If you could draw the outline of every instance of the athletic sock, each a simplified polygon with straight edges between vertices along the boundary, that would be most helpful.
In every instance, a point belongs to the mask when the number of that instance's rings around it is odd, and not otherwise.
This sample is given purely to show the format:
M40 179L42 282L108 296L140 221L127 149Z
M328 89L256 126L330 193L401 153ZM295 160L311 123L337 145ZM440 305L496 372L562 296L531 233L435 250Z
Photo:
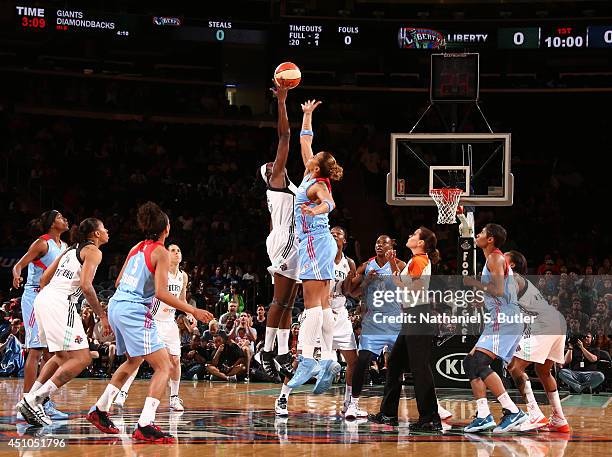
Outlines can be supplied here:
M321 306L308 309L305 309L303 315L304 319L301 325L298 340L302 349L302 357L307 358L314 359L314 354L315 348L321 337L321 330L323 318L323 312Z
M33 385L29 391L25 393L33 393L39 389L39 388L43 386L43 384L37 381L35 381Z
M264 351L269 352L273 351L274 347L275 338L279 329L277 328L270 327L266 327L266 331L264 345Z
M322 326L321 349L321 360L336 360L336 354L333 350L334 317L333 312L331 308L328 308L322 311L323 317Z
M358 407L359 403L359 398L361 397L355 397L351 395L350 399L351 403Z
M276 335L278 346L278 355L283 355L289 353L289 339L290 329L279 329Z
M535 416L542 416L543 414L538 405L532 390L531 382L528 380L524 382L524 386L523 390L527 403L527 408L530 415Z
M144 428L154 422L157 408L161 402L159 400L151 397L147 397L142 411L139 419L137 424Z
M502 407L508 410L512 413L518 413L519 409L516 405L511 399L507 392L504 393L497 398L500 403Z
M96 406L100 411L107 412L109 411L113 400L116 395L120 389L111 384L108 384L104 392L97 402L96 401Z
M284 383L281 387L281 392L280 396L283 396L288 397L290 394L292 390L292 388L290 388L285 384Z
M178 396L180 383L180 379L178 380L174 380L170 379L169 381L170 391L170 396Z
M135 379L135 374L133 375L128 377L128 378L120 390L125 393L127 394L132 384Z
M486 398L481 398L476 400L477 406L477 417L480 418L486 418L489 414L490 416L490 410L488 404L487 398L485 397Z
M58 387L49 379L48 381L35 391L30 391L32 392L26 395L26 400L30 403L34 402L37 404L41 404L48 397L58 390Z
M561 419L565 419L562 409L561 403L559 395L558 390L551 392L546 392L549 401L553 410L553 414Z
M352 386L350 385L346 385L345 388L345 394L344 401L346 402L351 400L352 390Z

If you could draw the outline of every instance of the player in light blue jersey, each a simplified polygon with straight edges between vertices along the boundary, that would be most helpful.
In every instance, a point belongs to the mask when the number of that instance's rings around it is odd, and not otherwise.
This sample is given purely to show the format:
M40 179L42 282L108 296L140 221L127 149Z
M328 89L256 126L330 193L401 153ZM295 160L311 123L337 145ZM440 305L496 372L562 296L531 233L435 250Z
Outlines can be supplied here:
M517 288L511 268L500 249L506 241L507 235L506 230L498 224L488 223L477 236L475 242L485 255L486 261L482 274L481 281L466 276L463 283L484 292L484 305L489 318L486 323L482 334L472 351L464 358L463 365L471 385L478 409L477 416L464 430L469 433L481 432L492 429L494 433L503 433L517 429L529 417L520 410L508 395L498 374L489 367L496 358L500 358L507 363L511 361L523 332L523 324L513 322L513 317L519 315ZM490 413L486 396L487 388L494 394L506 412L498 427Z
M359 399L363 387L365 372L369 369L372 358L380 355L385 347L390 352L401 330L402 325L400 320L396 323L383 322L383 317L400 316L402 312L400 303L394 300L381 300L381 304L373 300L378 294L382 294L386 291L393 291L396 287L393 278L393 271L389 261L391 253L395 254L394 249L396 242L390 236L383 234L378 237L375 244L375 251L376 255L360 265L352 282L352 289L354 296L361 287L362 327L359 343L358 358L353 375L351 401L357 411L357 417L367 417L367 412L359 409ZM405 268L406 263L393 257L400 272Z
M67 244L61 240L60 236L70 228L67 220L58 210L50 210L42 214L39 220L41 230L44 234L34 241L26 253L13 267L13 285L15 289L19 288L23 280L21 276L23 268L27 266L27 276L21 301L22 316L25 329L25 345L28 353L24 369L24 395L41 386L35 384L38 373L39 364L42 371L44 363L52 357L47 351L46 345L41 343L39 336L38 324L35 317L34 308L34 301L40 289L40 280L43 273L67 248ZM51 402L45 402L45 412L53 419L67 419L67 415L56 410ZM59 366L51 361L54 366L53 373ZM43 364L39 363L43 357Z
M169 234L170 226L168 216L154 202L147 202L138 209L137 221L145 239L132 248L126 259L116 282L117 290L109 303L108 312L109 322L116 337L117 354L126 354L127 359L114 374L104 393L90 410L86 418L100 430L105 433L118 434L119 430L110 419L108 412L115 396L132 373L145 360L154 370L145 404L132 437L136 440L154 443L174 443L174 437L163 432L154 423L156 411L170 376L171 362L164 345L159 336L151 311L154 296L167 305L191 314L199 320L206 322L214 317L208 312L191 306L174 296L168 289L168 274L170 258L164 243Z
M336 207L331 192L330 180L338 180L342 178L343 170L329 152L320 152L315 155L312 149L313 134L312 127L312 113L320 105L320 101L310 100L301 105L304 114L300 139L302 157L305 168L304 178L298 189L295 200L295 221L299 242L298 249L300 273L299 278L303 283L304 306L304 319L300 329L299 340L303 352L298 358L298 366L295 374L286 386L294 388L306 382L317 373L317 382L313 391L317 394L322 393L330 387L334 376L340 371L333 347L334 317L329 300L329 282L334 279L334 260L338 250L337 245L330 232L328 214ZM321 346L321 362L317 363L313 355L319 337Z

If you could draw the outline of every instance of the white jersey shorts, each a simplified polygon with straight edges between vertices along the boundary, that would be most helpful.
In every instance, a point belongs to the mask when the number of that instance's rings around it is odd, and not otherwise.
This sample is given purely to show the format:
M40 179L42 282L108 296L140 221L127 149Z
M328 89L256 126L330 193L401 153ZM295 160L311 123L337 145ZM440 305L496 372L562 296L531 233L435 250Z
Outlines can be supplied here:
M343 307L341 308L333 309L334 317L334 333L332 345L332 350L357 350L357 345L352 324L349 318L347 308ZM301 343L298 342L297 349L300 350L302 349ZM317 346L320 346L320 340L317 341Z
M357 346L352 323L350 320L346 307L340 307L342 308L333 309L335 322L334 327L334 335L332 348L335 350L356 350Z
M566 335L533 335L522 338L518 346L514 356L525 361L541 364L547 360L551 360L557 363L564 363L564 352Z
M68 351L72 351L89 348L88 340L82 324L81 318L74 303L70 303L64 294L58 294L49 288L44 288L39 292L34 301L34 309L36 320L38 324L38 334L41 345L48 347L49 352Z
M266 240L266 245L267 251L271 264L268 268L269 273L274 277L274 274L277 273L290 279L297 280L299 276L299 268L298 241L295 237L295 233L285 229L273 229L269 234Z
M155 319L155 324L157 328L158 334L162 342L170 354L174 356L180 356L181 352L180 335L178 326L174 320L159 320Z

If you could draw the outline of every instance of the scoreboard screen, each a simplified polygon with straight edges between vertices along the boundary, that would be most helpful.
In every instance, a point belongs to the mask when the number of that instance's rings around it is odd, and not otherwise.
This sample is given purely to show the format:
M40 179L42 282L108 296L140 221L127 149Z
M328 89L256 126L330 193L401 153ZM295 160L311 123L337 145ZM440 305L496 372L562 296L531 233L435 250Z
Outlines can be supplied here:
M506 25L500 22L468 23L459 21L433 24L421 20L410 22L358 20L321 20L284 18L279 23L238 21L227 18L192 18L179 15L133 15L99 12L73 8L50 8L17 4L15 8L15 24L19 31L96 33L125 38L144 36L163 39L255 45L265 45L272 35L284 47L291 49L354 50L372 49L377 51L444 50L456 52L478 52L490 50L570 50L599 49L612 48L612 24L564 23L527 21L523 24Z

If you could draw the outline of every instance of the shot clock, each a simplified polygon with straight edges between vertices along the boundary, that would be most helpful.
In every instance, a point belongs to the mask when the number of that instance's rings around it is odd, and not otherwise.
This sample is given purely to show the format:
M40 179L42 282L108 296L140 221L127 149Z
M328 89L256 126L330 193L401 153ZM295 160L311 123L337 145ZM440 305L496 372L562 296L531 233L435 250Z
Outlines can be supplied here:
M587 38L586 27L571 25L559 25L542 29L542 42L541 47L546 48L560 49L569 48L582 48L587 47Z

